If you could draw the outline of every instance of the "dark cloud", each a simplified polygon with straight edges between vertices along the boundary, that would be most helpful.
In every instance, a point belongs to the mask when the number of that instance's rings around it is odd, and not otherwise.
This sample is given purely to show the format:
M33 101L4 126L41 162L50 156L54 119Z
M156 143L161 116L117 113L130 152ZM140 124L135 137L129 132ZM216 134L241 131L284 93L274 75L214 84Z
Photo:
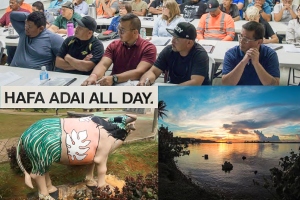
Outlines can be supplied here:
M259 105L248 108L240 112L239 114L245 113L250 111L255 110L262 108L268 108L277 107L275 108L282 107L291 106L291 104L279 103L266 103L268 104ZM295 106L300 106L296 104L295 104Z
M300 108L296 107L297 108L285 109L278 109L275 113L275 110L270 117L260 121L250 120L244 120L232 122L232 124L223 124L223 128L228 130L230 129L232 134L233 133L237 133L236 132L241 130L258 129L266 128L270 126L278 125L279 124L283 124L287 122L299 122L300 120ZM243 134L248 134L245 132L243 132ZM277 105L279 104L273 104L275 105L273 106Z
M223 139L223 137L217 136L212 137L217 140L219 140Z
M197 133L210 133L214 131L211 130L201 130L197 131Z
M261 141L267 141L274 142L278 142L280 141L279 137L274 135L271 137L266 137L262 132L261 130L261 132L258 130L254 130L254 132L258 137L260 142Z
M235 122L232 125L228 124L223 124L223 128L226 130L229 130L229 133L234 134L253 134L248 131L244 129L243 130L243 126L241 126L234 124Z

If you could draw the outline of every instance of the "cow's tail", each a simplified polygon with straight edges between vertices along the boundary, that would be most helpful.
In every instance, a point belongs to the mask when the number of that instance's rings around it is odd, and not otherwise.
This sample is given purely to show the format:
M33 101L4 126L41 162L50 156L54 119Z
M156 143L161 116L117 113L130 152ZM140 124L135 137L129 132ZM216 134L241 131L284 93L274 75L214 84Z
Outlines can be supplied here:
M25 184L31 188L33 188L33 186L30 175L28 173L25 169L23 165L22 164L20 157L19 150L20 152L20 146L22 142L21 136L20 138L17 146L16 157L18 165L22 171L25 175Z

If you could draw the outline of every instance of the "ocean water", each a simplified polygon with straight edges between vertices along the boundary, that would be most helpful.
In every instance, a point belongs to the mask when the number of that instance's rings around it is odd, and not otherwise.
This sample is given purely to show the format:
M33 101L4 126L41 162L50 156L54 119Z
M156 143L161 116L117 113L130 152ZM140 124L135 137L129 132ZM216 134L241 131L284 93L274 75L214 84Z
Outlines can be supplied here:
M197 181L200 185L206 189L224 194L231 197L234 199L263 199L270 198L271 194L262 186L264 182L263 177L270 177L270 169L274 167L279 167L279 159L290 154L291 149L298 153L299 144L291 143L270 144L272 143L234 143L230 144L222 143L202 143L198 145L191 145L188 147L190 151L190 155L176 158L178 168L185 174L192 178L192 180ZM222 165L226 161L233 163L233 170L227 173L222 170ZM204 160L204 154L208 154L208 159ZM242 159L243 156L247 156L245 160ZM259 185L253 184L258 181ZM253 173L257 170L257 174Z

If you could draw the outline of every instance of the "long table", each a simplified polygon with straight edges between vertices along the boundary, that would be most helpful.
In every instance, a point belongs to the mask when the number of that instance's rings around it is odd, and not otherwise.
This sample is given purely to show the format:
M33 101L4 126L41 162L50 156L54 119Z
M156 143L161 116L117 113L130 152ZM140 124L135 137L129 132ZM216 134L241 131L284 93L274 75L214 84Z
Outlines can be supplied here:
M269 23L275 33L279 34L284 35L286 34L286 30L288 26L287 23L272 21L269 22ZM145 17L139 17L141 21L141 26L145 28L153 28L154 25L154 21L146 20L145 21ZM235 27L235 31L236 33L240 33L242 29L242 25L248 22L249 21L244 20L240 20L235 22L234 21ZM107 19L105 18L100 18L96 20L96 21L98 25L110 25L112 18ZM200 19L195 19L190 23L193 24L197 29Z
M272 21L270 22L269 22L275 33L276 32L278 34L285 35L286 34L287 24L285 23ZM17 46L19 42L19 38L15 39L7 39L6 36L8 35L8 31L4 32L3 33L4 28L0 28L0 40L4 41L5 42L7 46ZM141 26L145 28L153 28L154 24L154 21L146 20L144 20L144 17L139 17L141 20ZM235 21L235 29L236 33L240 33L242 29L242 25L248 22L248 21L245 20ZM107 19L105 18L100 18L96 20L98 25L110 25L112 18ZM200 19L194 19L191 23L196 27L198 27L198 26Z
M12 72L13 73L17 75L21 76L21 78L11 83L7 84L7 85L12 86L30 86L31 81L34 79L35 79L39 78L40 70L31 69L15 67L7 66L0 65L0 73ZM49 76L51 79L58 78L78 78L70 85L75 86L80 86L83 81L86 80L87 76L83 75L72 74L68 73L62 73L58 72L48 71L49 75Z

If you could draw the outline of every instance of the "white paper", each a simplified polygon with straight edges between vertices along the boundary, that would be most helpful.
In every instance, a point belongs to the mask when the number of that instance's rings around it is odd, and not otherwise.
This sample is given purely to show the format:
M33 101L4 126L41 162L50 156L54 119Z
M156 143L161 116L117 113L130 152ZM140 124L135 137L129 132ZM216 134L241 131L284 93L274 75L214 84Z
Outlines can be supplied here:
M198 43L202 45L205 44L205 45L209 45L216 46L216 44L219 42L216 40L198 40Z
M135 81L128 80L127 82L119 83L115 86L135 86L140 82L137 80L133 80Z
M0 73L0 86L3 86L13 82L21 78L22 78L22 77L12 72L6 72L4 73Z
M284 45L284 49L286 52L295 53L300 53L300 49L295 47L293 44L289 44L291 45Z
M156 46L165 46L171 41L171 37L151 37L153 38L149 41L152 43Z

